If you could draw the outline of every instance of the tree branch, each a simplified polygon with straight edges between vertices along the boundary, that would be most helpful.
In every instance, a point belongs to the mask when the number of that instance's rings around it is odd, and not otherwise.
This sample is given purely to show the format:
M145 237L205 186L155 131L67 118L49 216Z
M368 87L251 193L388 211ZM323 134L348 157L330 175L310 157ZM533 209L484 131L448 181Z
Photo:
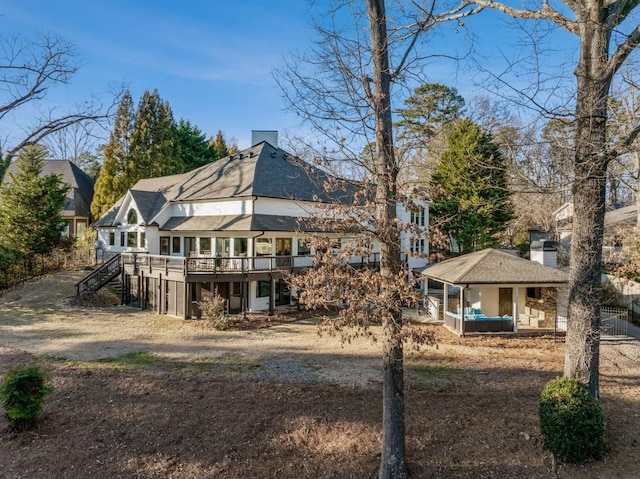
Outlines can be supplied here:
M482 8L490 8L518 19L533 20L550 20L571 33L578 35L579 31L578 22L571 20L550 6L547 0L543 0L541 8L537 10L522 10L508 6L502 3L491 0L476 0L472 2ZM564 2L575 11L574 7L569 0Z
M637 25L633 31L625 40L624 42L619 45L609 60L607 68L602 74L603 78L607 76L611 78L618 70L626 60L634 49L640 44L640 25ZM639 2L635 1L633 2L637 4Z
M411 52L414 48L420 34L428 30L437 24L446 22L459 20L482 11L486 7L478 6L468 10L464 10L475 3L470 0L464 0L456 7L446 12L434 15L435 2L431 2L431 8L427 10L414 2L413 3L423 14L423 19L419 20L408 27L410 33L402 38L405 39L411 38L411 39L398 65L391 74L391 78L394 79L398 77L403 69Z

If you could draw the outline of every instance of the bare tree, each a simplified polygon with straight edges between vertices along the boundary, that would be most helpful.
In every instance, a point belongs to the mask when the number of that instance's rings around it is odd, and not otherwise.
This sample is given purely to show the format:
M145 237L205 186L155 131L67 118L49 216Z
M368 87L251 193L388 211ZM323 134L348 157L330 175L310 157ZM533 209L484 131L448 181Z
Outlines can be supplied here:
M0 36L0 124L20 123L16 116L26 110L35 119L31 122L20 125L20 131L4 132L0 142L0 179L4 176L5 171L18 151L26 145L39 143L49 136L74 125L80 125L89 122L102 122L109 118L110 109L116 102L105 107L95 99L61 110L48 105L46 100L50 89L56 86L69 84L73 76L79 68L75 60L75 53L72 45L55 36L43 36L37 41L32 42L19 37Z
M640 26L636 18L639 0L585 0L581 1L565 0L554 6L546 0L528 3L526 9L519 9L503 3L490 0L477 0L473 3L482 7L494 9L518 19L553 23L576 37L579 42L579 57L574 73L576 78L575 99L575 133L573 163L574 175L573 187L574 215L571 249L571 261L568 329L566 343L565 376L577 375L589 385L590 392L598 399L599 393L600 297L601 287L600 278L604 225L604 215L607 169L611 161L626 151L640 131L640 125L636 125L626 137L613 146L609 145L607 139L608 106L612 82L616 74L625 63L640 41Z
M89 155L95 155L99 147L100 143L104 141L103 135L99 131L97 135L95 125L96 124L84 122L71 125L64 129L48 135L41 143L47 148L49 155L52 159L69 160L80 166L83 159Z
M394 149L392 119L392 84L403 81L410 69L423 59L416 49L416 42L422 34L441 22L463 17L472 13L461 5L451 10L436 12L435 1L424 7L415 2L406 2L413 10L404 9L401 2L394 3L394 13L400 14L406 23L388 22L396 27L389 29L384 0L365 0L365 9L359 8L361 2L337 2L340 7L348 7L356 28L350 37L343 31L344 17L326 16L316 28L320 38L312 54L299 56L277 75L289 106L315 127L332 146L317 152L321 160L340 159L341 172L368 179L359 198L361 210L367 212L368 184L373 191L372 213L360 229L376 240L380 251L380 268L378 272L363 271L357 285L353 273L345 266L320 269L311 281L314 287L305 290L307 304L321 304L330 299L343 299L347 307L341 326L358 328L366 333L368 322L380 318L383 330L383 442L379 475L381 479L406 477L404 431L404 377L403 372L404 342L409 336L418 342L430 340L409 330L402 317L402 300L408 297L406 275L401 263L400 238L401 225L396 216L396 205L407 191L401 191L398 183L400 162ZM371 244L358 238L353 241L350 252L366 256ZM376 145L367 148L368 154L359 154L366 145ZM355 226L363 224L362 217L358 217ZM333 261L330 254L325 261Z

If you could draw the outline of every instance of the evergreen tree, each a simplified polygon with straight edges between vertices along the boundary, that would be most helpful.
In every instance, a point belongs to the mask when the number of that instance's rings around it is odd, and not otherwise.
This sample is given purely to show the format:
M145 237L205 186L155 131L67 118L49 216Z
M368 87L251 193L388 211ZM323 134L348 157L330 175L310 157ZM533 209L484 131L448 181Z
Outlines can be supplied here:
M213 144L207 141L206 137L199 128L190 124L190 122L181 119L175 127L174 130L175 139L178 155L182 162L182 172L189 171L214 161L220 157L217 152Z
M406 107L398 109L401 120L394 125L399 129L398 141L408 141L414 144L414 148L427 145L429 140L436 134L439 129L459 118L464 113L465 101L456 88L436 83L427 83L416 88L413 95L404 100Z
M93 218L98 218L108 211L125 192L141 179L170 175L186 172L216 160L222 156L217 152L220 147L226 156L230 152L220 131L215 142L207 141L205 135L195 126L185 119L176 124L169 103L161 99L157 91L150 92L146 90L143 94L134 115L134 105L129 91L125 92L116 115L114 129L107 144L104 148L104 159L96 182L93 202L91 208Z
M437 165L439 158L446 147L446 139L453 123L464 113L465 101L455 88L436 83L427 83L416 88L413 95L404 100L404 107L398 109L399 120L395 125L397 133L397 143L398 149L411 167L402 172L403 180L418 184L422 188L428 187L429 179Z
M174 132L174 123L173 114L168 102L162 100L156 89L151 93L147 90L143 94L138 105L135 116L133 131L131 136L130 151L123 176L123 180L126 186L125 191L136 183L139 179L157 177L174 174L183 171L183 165L177 151Z
M223 158L227 156L236 152L238 147L234 144L229 147L226 142L226 140L221 130L219 130L216 135L215 140L212 141L210 140L217 153L219 158Z
M32 145L21 149L16 164L16 171L7 173L8 180L0 186L0 249L11 251L27 258L35 254L47 254L59 244L60 237L65 228L65 223L62 219L61 214L69 187L65 185L59 175L40 176L47 151L40 146Z
M507 182L507 164L497 145L493 142L490 136L482 132L478 125L467 119L456 122L448 138L448 148L442 155L438 166L430 182L433 203L430 212L434 228L439 229L456 242L462 254L499 245L497 235L505 229L513 214Z
M124 182L123 177L130 149L130 141L133 125L133 101L130 93L127 89L123 95L117 111L113 130L107 143L104 148L103 162L94 189L94 195L91 207L91 213L96 219L103 215L126 191L129 186Z

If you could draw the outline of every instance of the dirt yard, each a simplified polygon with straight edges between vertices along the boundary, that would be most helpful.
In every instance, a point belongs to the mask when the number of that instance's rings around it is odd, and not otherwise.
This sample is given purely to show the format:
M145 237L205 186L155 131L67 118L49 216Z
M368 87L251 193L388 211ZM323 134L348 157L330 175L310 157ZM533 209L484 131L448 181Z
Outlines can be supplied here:
M5 418L0 418L0 478L375 478L379 461L381 408L381 364L379 344L360 340L343 346L335 339L318 335L314 320L286 322L246 331L216 332L195 321L188 322L122 307L77 307L69 299L81 271L53 275L0 296L0 376L12 365L38 361L50 373L55 390L47 399L43 418L34 430L19 434L11 433ZM426 325L438 336L438 346L407 354L407 449L410 478L551 478L549 454L544 451L537 426L536 407L542 385L562 372L563 344L550 338L458 338L438 327ZM602 402L608 422L610 452L604 461L580 467L562 466L558 478L640 478L640 347L635 339L605 342L602 347L601 376Z

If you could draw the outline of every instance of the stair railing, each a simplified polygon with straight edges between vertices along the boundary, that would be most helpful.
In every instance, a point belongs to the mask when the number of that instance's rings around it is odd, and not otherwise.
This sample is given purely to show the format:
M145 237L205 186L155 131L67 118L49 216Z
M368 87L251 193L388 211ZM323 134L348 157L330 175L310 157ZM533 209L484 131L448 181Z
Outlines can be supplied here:
M116 254L86 276L76 284L76 297L80 298L81 294L86 293L94 293L107 284L121 273L121 267L120 254Z

